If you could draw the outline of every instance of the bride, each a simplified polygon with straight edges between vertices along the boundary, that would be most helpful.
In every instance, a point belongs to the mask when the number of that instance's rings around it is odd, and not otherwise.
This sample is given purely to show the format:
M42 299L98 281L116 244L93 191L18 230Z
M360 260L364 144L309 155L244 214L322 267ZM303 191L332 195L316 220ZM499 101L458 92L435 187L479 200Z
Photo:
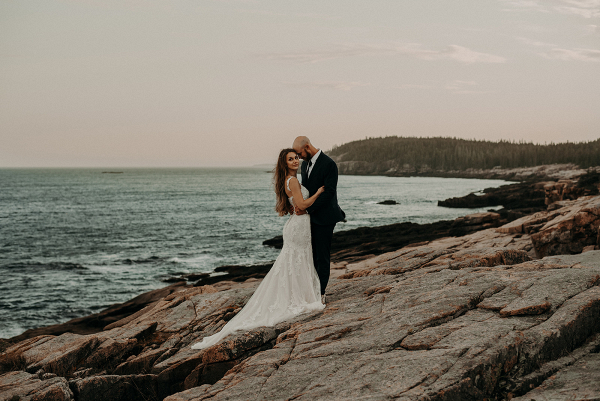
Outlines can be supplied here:
M310 218L308 214L297 215L293 213L282 229L284 244L281 252L270 270L242 310L234 317L217 333L205 338L200 342L192 345L191 349L202 349L212 346L231 333L263 326L271 326L306 312L322 309L326 306L321 303L320 284L313 262L311 241ZM298 154L292 149L283 149L279 155L274 176L275 190L277 197L276 210L281 217L292 212L294 207L304 210L313 204L320 194L325 190L323 186L310 198L308 190L301 186L296 176L300 164Z

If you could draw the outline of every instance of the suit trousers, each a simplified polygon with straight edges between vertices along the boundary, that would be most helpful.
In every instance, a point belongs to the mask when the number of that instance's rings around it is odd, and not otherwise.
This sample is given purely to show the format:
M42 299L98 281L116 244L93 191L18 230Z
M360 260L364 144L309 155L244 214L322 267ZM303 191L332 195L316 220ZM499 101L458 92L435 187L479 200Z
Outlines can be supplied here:
M321 295L325 294L325 290L330 276L330 255L331 243L334 229L336 224L335 223L331 225L323 225L311 224L311 239L312 243L313 259L316 271L320 281Z

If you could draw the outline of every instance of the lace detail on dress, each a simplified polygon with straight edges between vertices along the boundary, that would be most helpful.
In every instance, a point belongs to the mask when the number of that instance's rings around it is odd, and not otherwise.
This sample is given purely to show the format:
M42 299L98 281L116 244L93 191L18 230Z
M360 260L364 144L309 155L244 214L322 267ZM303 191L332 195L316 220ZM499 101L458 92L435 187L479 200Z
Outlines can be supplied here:
M231 333L248 330L261 326L271 326L294 317L302 313L323 309L324 305L320 301L320 283L314 267L312 253L310 223L310 218L308 214L300 215L293 214L286 222L283 229L283 236L284 244L280 254L269 272L265 277L243 309L224 326L220 332L205 338L200 342L193 345L192 349L202 349L214 345ZM306 199L309 195L308 190L301 186L302 196ZM293 205L291 197L289 202Z
M303 189L305 189L305 188L301 186L301 192L305 200L309 195L308 191L304 192ZM291 192L289 185L290 180L294 177L289 177L286 181L286 186L289 192L290 191ZM293 200L293 195L292 197L288 197L288 200L292 207L295 207ZM291 213L295 215L295 210Z

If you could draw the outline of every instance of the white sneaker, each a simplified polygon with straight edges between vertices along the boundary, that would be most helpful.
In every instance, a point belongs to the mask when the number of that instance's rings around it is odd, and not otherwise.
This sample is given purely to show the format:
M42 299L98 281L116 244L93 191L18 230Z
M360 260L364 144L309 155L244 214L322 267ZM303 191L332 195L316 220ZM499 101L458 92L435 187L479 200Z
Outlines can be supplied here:
M326 296L324 293L321 297L321 303L325 305L326 303Z

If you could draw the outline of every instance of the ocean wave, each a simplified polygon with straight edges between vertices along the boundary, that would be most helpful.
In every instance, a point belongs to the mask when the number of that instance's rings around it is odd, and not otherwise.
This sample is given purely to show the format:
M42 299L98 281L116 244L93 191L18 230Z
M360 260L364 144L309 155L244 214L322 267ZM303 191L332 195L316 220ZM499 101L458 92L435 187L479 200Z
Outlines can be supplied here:
M53 270L67 271L70 270L87 270L87 268L81 264L68 262L20 262L18 263L13 263L4 265L3 267L9 269L30 269Z
M26 330L26 327L24 327L16 323L12 322L11 323L10 325L0 324L0 338L5 339L12 338L10 337L16 336L22 333Z
M143 258L129 258L118 260L117 263L129 265L138 264L154 263L167 261L169 259L165 257L153 256L149 256L151 257Z

